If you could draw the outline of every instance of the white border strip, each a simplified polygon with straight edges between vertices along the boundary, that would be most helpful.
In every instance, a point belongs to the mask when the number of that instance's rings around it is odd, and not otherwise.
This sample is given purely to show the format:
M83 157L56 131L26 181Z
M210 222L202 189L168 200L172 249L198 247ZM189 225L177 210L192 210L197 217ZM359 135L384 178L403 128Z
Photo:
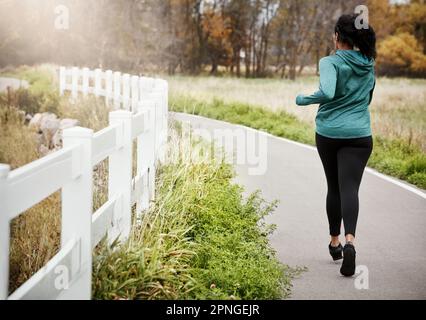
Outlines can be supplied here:
M286 138L275 136L267 132L259 130L253 128L238 124L233 124L225 121L214 119L209 118L198 115L186 113L176 112L169 112L172 114L187 116L220 123L234 126L243 128L247 130L252 130L271 138L281 140L291 144L311 150L316 151L316 147L298 142ZM374 169L367 167L365 171L382 179L402 188L415 194L419 196L424 199L426 199L426 193L420 189L410 184L384 174L379 172Z

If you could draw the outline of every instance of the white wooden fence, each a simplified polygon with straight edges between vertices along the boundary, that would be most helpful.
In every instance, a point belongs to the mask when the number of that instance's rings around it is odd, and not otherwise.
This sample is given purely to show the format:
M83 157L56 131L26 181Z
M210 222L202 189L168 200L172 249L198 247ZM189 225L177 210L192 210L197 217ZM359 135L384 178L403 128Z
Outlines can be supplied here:
M124 241L128 236L131 226L131 207L135 204L138 217L149 205L149 200L154 198L155 168L156 160L163 158L167 138L168 86L165 80L134 76L123 75L118 72L72 68L73 69L60 68L60 90L62 95L66 91L71 91L71 96L75 98L80 93L105 97L108 104L113 104L117 110L109 113L109 126L95 133L91 129L76 127L64 130L63 135L63 148L40 159L12 171L8 165L0 163L0 299L91 299L92 250L105 235L111 241L118 237ZM58 190L61 190L62 206L61 248L57 254L42 268L12 294L8 297L10 230L10 221ZM108 200L93 214L93 166L107 158L109 159L109 175ZM134 140L137 141L137 160L136 177L132 178L132 149Z

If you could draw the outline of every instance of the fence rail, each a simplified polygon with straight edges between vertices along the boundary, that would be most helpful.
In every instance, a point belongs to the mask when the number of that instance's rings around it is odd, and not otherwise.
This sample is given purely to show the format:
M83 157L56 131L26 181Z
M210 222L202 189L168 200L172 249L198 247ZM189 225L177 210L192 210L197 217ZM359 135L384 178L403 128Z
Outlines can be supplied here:
M164 157L165 145L167 138L168 86L165 80L126 75L118 72L60 67L60 94L70 91L74 100L80 92L84 95L89 93L105 98L107 103L118 109L109 113L109 126L95 133L91 129L76 127L64 130L63 135L63 148L13 171L5 164L0 164L0 299L90 299L91 293L92 250L106 235L110 242L118 238L125 240L129 236L131 225L131 208L136 203L136 214L139 218L143 211L149 207L149 202L154 197L156 161ZM42 268L11 295L8 295L10 235L10 222L24 211L61 189L62 205L61 248L58 253ZM93 167L108 157L109 161L108 200L97 211L93 213ZM133 160L133 143L136 139L136 176L132 178Z

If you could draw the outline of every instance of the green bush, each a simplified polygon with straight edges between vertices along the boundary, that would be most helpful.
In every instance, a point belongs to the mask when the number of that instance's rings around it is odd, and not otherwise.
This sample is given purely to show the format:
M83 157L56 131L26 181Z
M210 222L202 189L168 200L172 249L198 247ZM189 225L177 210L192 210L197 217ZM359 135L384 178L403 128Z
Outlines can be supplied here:
M100 247L94 259L93 286L93 295L95 299L279 299L287 296L290 291L290 280L295 271L277 261L274 250L269 246L267 237L274 228L264 223L264 217L272 211L275 205L266 203L257 192L247 199L243 199L241 187L230 182L235 174L230 165L216 162L202 163L192 163L182 158L172 164L165 165L160 168L157 184L157 198L151 210L145 214L141 226L134 226L131 239L114 250L104 244Z

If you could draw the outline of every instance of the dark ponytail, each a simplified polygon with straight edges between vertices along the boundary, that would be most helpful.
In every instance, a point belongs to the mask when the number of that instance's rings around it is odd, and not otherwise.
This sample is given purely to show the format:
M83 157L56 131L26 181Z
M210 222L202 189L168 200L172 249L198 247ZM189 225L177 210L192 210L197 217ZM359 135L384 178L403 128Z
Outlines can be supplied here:
M355 22L358 15L342 15L338 20L335 26L335 31L337 34L337 40L342 43L344 43L352 47L354 46L358 48L361 52L363 54L369 58L375 59L377 55L376 50L376 37L374 29L369 25L367 30L363 28L357 29L355 26Z

